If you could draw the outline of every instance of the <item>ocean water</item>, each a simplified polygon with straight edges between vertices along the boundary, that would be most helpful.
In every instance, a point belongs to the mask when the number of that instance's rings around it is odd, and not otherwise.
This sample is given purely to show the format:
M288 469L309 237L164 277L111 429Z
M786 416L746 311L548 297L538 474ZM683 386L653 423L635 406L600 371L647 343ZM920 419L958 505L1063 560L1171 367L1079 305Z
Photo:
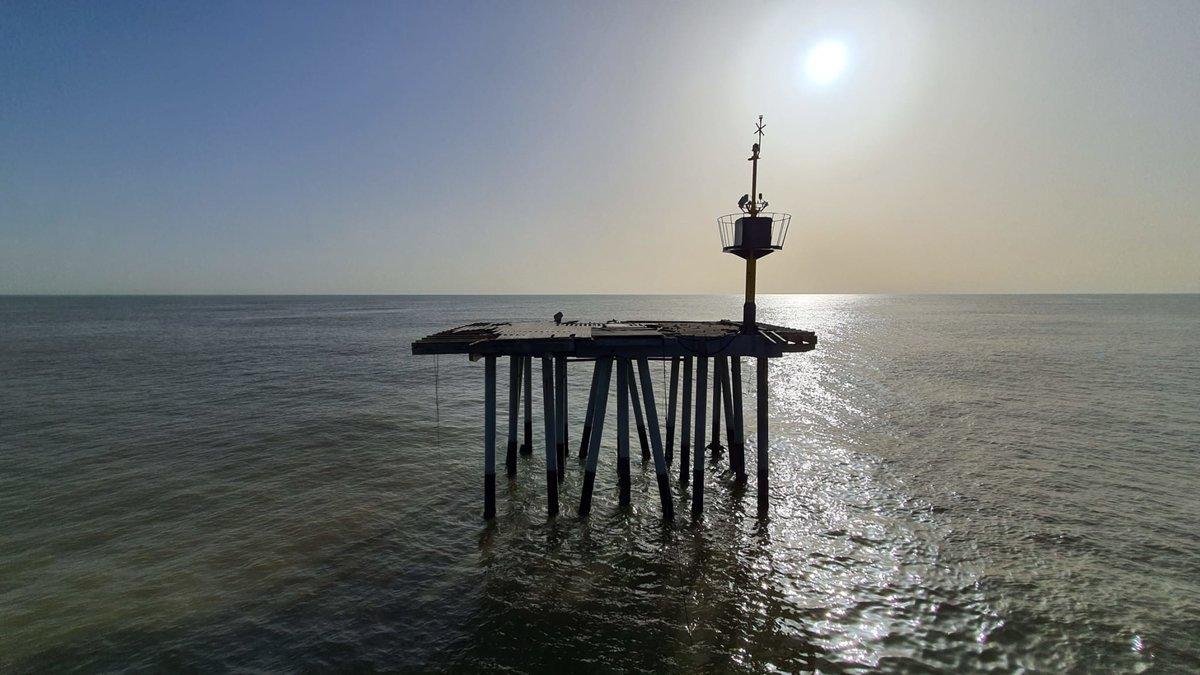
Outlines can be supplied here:
M546 519L542 452L521 457L517 479L498 478L498 519L482 522L482 365L460 357L412 357L408 345L423 334L478 319L549 316L560 309L571 319L738 317L738 297L172 297L0 298L0 670L378 670L889 671L1196 671L1200 660L1200 296L768 296L760 299L761 320L818 331L818 350L772 362L771 516L756 519L754 486L732 486L725 457L709 460L704 518L694 523L684 507L673 526L660 520L653 469L634 459L633 508L617 508L612 425L605 438L592 517L576 518L582 471L570 459L559 518ZM588 374L573 364L571 438L578 438ZM541 427L535 386L535 434Z

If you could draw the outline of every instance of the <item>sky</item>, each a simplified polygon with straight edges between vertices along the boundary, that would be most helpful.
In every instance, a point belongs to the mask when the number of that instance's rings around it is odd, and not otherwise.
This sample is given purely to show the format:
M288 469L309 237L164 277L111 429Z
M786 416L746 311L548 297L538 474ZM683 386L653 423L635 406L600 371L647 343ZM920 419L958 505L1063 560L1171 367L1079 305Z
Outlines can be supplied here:
M749 151L758 114L766 120L759 185L772 209L793 214L785 249L758 265L759 293L1200 292L1200 3L1194 2L653 2L0 2L0 293L740 293L744 262L721 252L716 223L749 189ZM812 47L832 40L845 49L845 68L830 82L811 78L804 65Z

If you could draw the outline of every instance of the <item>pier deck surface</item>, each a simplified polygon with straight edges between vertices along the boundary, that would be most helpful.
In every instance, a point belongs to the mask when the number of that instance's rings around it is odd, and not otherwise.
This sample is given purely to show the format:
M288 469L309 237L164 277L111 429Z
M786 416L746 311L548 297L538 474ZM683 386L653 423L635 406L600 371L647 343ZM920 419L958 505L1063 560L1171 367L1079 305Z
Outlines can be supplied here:
M712 356L779 357L785 353L810 351L816 347L817 335L809 331L758 323L754 332L742 332L740 321L649 321L639 320L594 322L578 321L525 321L516 320L472 323L433 334L412 343L413 355L466 354L474 356L520 356L550 354L580 357L651 357Z

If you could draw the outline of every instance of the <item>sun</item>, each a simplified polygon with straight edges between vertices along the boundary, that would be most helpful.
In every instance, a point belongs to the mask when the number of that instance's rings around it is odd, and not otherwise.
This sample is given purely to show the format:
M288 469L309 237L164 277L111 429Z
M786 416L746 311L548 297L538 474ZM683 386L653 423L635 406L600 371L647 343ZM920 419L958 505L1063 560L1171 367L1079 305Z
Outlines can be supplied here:
M804 64L805 75L811 81L819 85L827 85L838 79L845 70L847 63L847 50L845 44L836 40L826 40L816 44L808 51Z

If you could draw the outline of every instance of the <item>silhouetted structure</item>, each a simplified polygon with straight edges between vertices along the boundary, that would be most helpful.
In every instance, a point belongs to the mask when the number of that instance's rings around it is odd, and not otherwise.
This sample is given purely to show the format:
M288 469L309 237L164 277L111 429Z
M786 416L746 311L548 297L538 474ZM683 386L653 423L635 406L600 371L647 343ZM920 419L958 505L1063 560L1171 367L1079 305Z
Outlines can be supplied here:
M569 362L591 362L593 369L579 449L580 457L586 457L579 515L589 514L614 369L616 375L618 482L620 504L627 505L630 499L629 408L633 407L643 463L653 459L664 518L674 518L669 466L674 458L676 408L682 383L682 419L679 450L681 490L691 481L691 512L697 518L703 509L708 372L713 364L711 450L723 451L719 436L723 416L731 469L740 483L746 480L741 367L742 357L756 359L757 491L759 515L767 515L769 490L768 421L768 359L815 348L817 338L813 332L757 323L754 300L756 260L782 248L791 216L761 211L766 205L757 189L757 171L764 126L760 115L756 131L760 141L752 146L752 190L738 202L742 212L718 218L723 250L747 259L746 297L742 321L563 321L559 311L552 322L477 322L428 336L412 343L413 354L463 354L485 363L484 466L484 518L495 517L496 359L509 357L507 476L516 478L518 451L532 453L532 360L540 359L541 371L548 512L553 516L559 512L559 487L566 472L568 403L566 394ZM648 362L670 360L665 447ZM524 444L516 444L522 387L524 391Z

